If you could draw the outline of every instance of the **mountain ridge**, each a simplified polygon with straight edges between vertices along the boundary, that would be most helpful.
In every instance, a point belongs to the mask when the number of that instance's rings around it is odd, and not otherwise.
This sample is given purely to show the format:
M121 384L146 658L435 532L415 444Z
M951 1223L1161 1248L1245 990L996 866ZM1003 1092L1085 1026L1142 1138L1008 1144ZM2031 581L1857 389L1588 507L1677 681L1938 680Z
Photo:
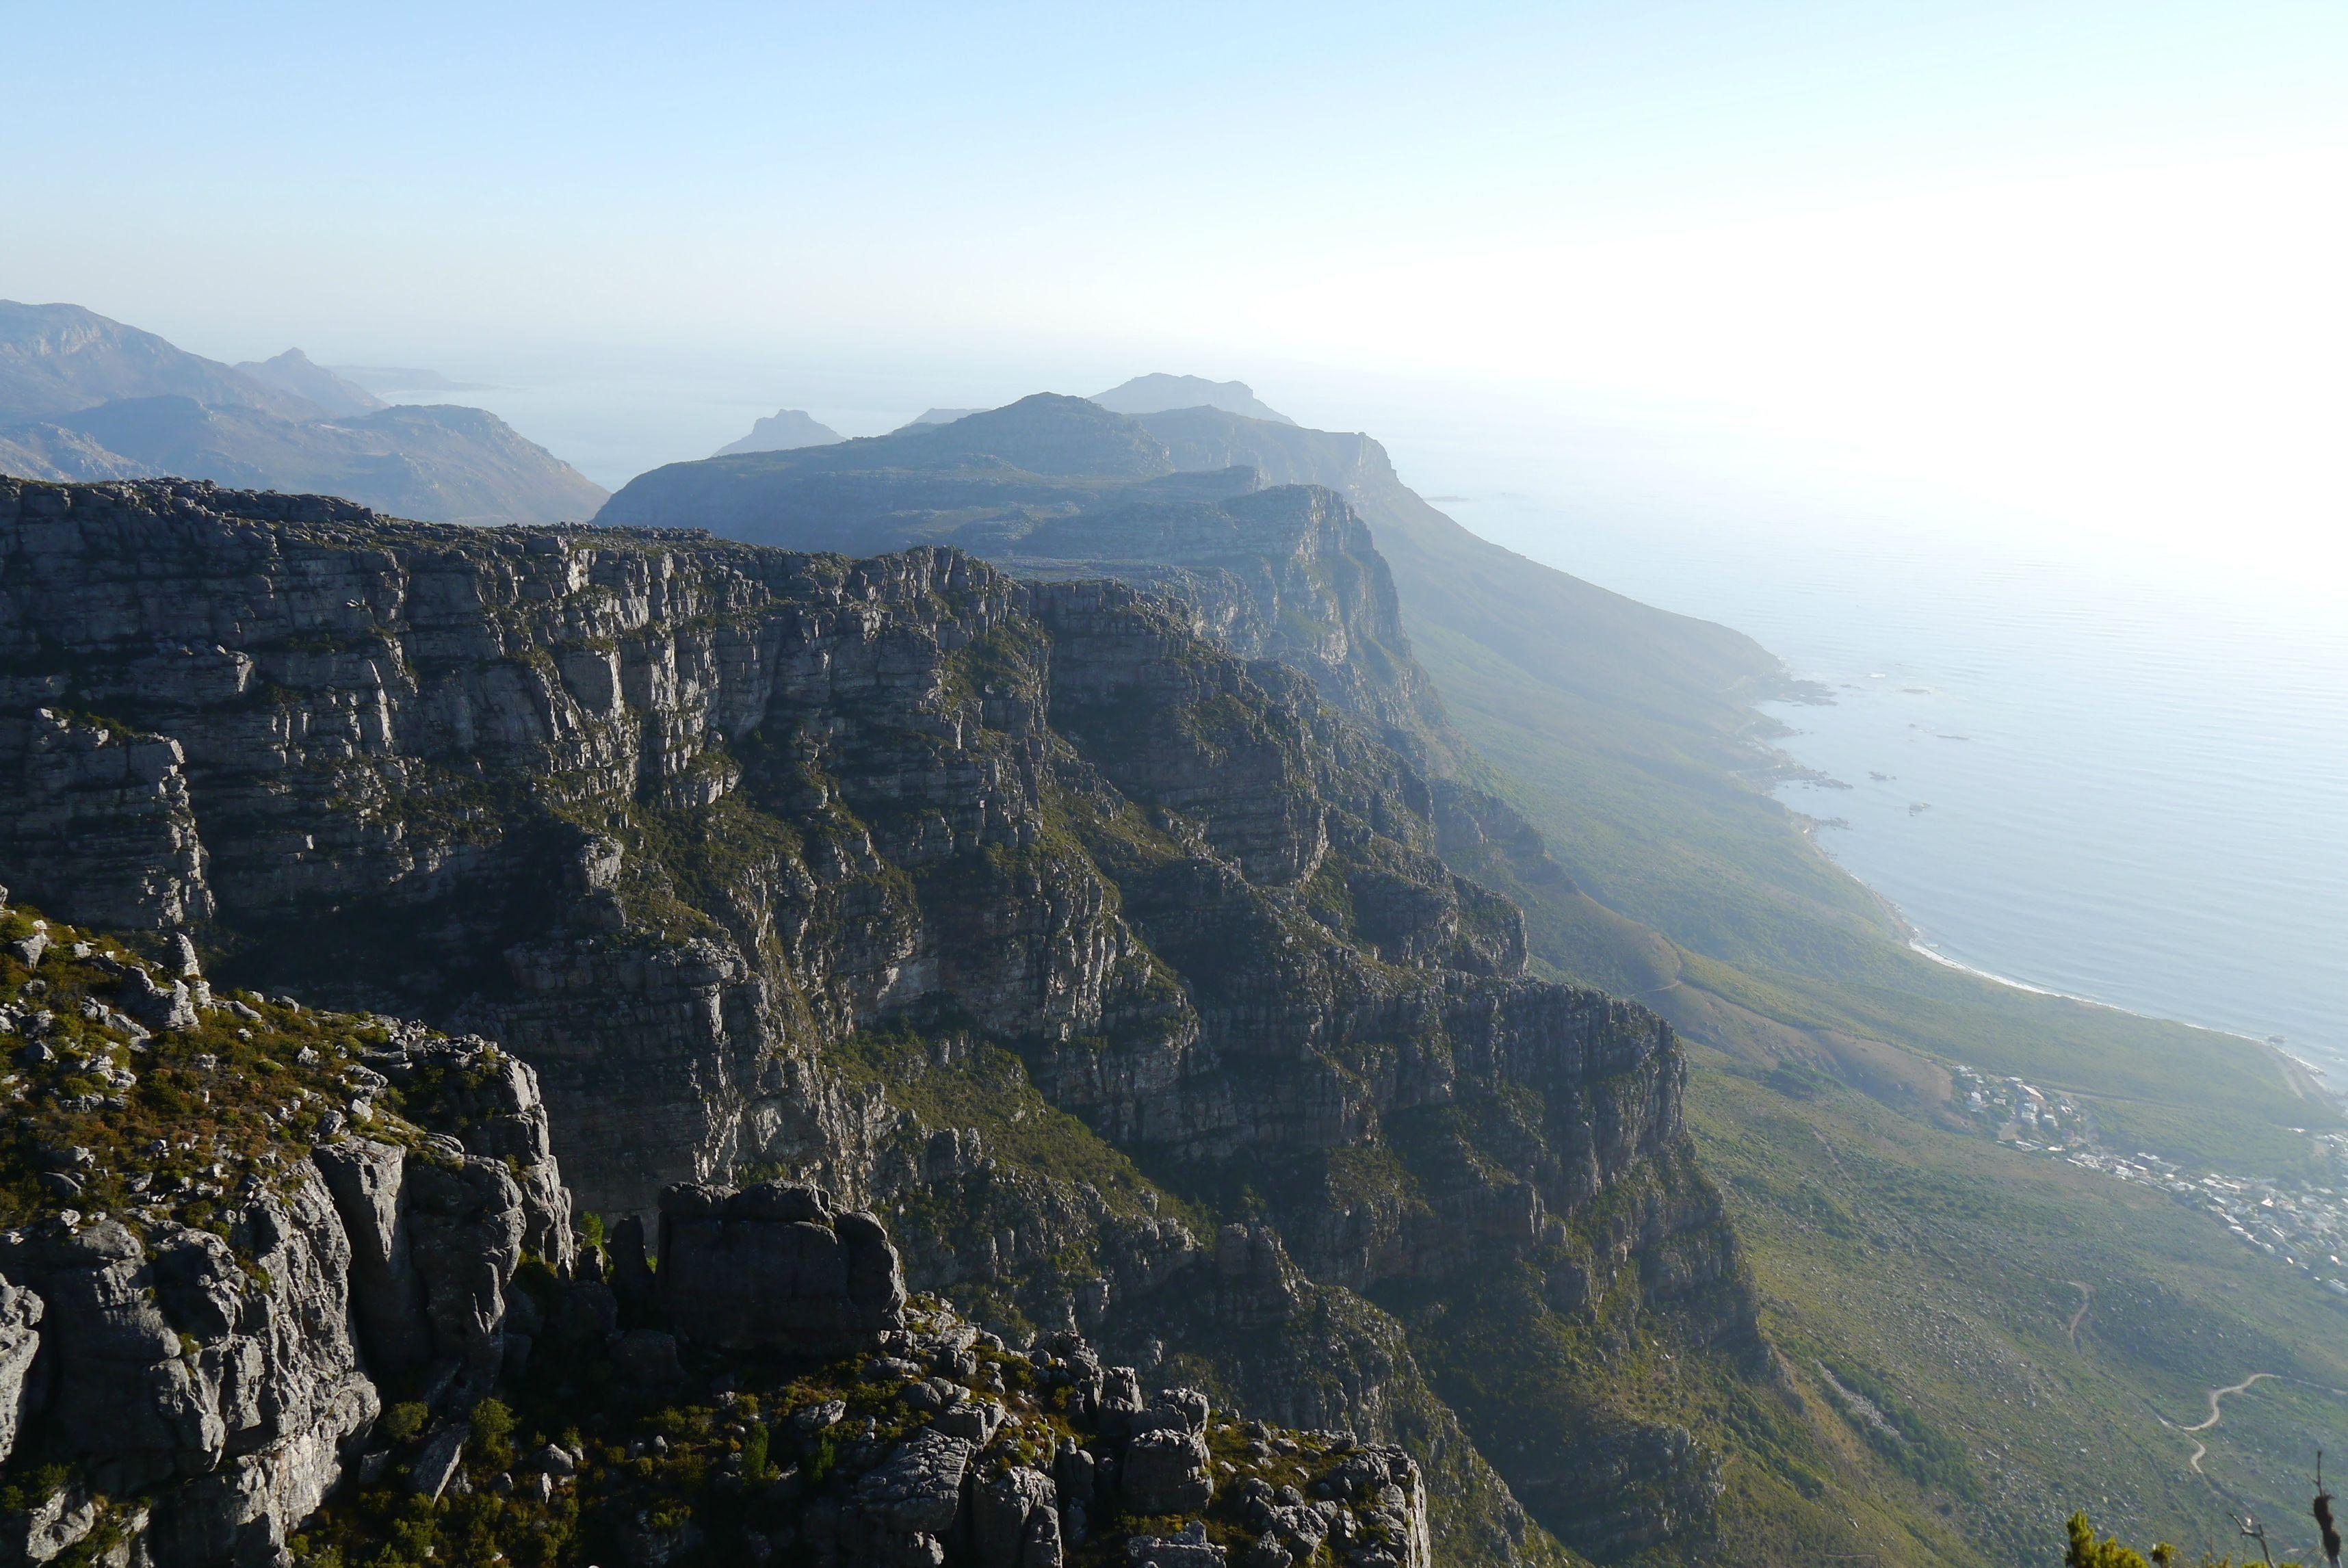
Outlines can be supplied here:
M388 405L292 349L273 360L232 367L184 352L159 337L70 305L27 306L0 301L0 469L55 481L132 479L180 474L234 484L339 492L401 512L454 521L561 521L592 511L607 492L485 410L448 406Z

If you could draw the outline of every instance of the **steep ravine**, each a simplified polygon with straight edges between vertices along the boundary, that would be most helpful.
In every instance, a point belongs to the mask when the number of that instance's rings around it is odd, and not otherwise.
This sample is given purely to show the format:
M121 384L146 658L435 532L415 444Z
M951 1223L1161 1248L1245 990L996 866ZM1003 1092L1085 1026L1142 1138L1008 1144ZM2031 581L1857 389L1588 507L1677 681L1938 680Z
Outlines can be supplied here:
M1265 1415L1403 1440L1428 1470L1437 1547L1465 1562L1552 1553L1517 1503L1591 1553L1703 1552L1719 1460L1643 1395L1593 1373L1612 1356L1671 1348L1739 1376L1765 1365L1734 1243L1680 1125L1684 1067L1668 1027L1640 1008L1527 976L1517 910L1443 863L1440 792L1415 760L1323 703L1313 681L1204 642L1186 614L1101 579L1023 583L950 550L850 562L645 531L464 530L389 522L344 503L175 484L0 487L0 877L68 918L189 934L229 983L431 1019L493 1038L537 1071L565 1172L588 1212L649 1216L670 1183L800 1175L887 1214L903 1240L910 1277L1010 1334L1076 1330Z

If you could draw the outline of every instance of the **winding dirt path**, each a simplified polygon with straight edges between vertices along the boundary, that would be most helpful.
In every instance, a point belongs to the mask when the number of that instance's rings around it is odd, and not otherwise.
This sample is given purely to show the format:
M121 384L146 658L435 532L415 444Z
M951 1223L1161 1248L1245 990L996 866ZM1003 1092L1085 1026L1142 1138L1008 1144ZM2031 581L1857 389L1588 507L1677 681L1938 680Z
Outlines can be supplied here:
M2209 1390L2207 1396L2209 1413L2201 1422L2177 1428L2179 1431L2189 1434L2209 1430L2218 1426L2222 1415L2219 1402L2223 1397L2244 1393L2261 1380L2281 1376L2265 1371L2251 1374L2240 1383ZM2194 1442L2194 1452L2188 1460L2188 1469L2195 1474L2202 1474L2201 1460L2208 1452L2207 1446L2196 1439Z
M2075 1353L2078 1350L2077 1336L2080 1326L2092 1305L2095 1293L2092 1285L2075 1280L2065 1282L2080 1292L2081 1297L2079 1305L2069 1319L2066 1327L2070 1345Z

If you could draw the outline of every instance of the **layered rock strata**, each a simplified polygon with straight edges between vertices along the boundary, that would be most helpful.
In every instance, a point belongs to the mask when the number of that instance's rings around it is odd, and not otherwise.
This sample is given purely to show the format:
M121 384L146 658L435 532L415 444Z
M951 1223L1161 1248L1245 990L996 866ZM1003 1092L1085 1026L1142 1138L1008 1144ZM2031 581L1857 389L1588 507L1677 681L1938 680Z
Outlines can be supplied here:
M84 791L75 838L36 811L0 809L0 870L77 909L85 870L114 914L190 930L231 979L437 1018L493 1037L538 1072L567 1170L591 1211L648 1215L664 1186L773 1171L818 1177L850 1202L924 1214L995 1205L983 1251L912 1246L913 1272L1045 1327L1140 1324L1167 1284L1210 1267L1209 1249L1155 1212L1152 1183L1070 1173L1115 1146L1189 1200L1262 1214L1319 1288L1445 1293L1505 1266L1558 1280L1558 1301L1686 1303L1732 1339L1752 1324L1718 1210L1691 1170L1678 1113L1684 1070L1669 1031L1644 1010L1526 977L1516 909L1444 864L1443 793L1411 758L1323 702L1312 678L1203 641L1190 613L1112 580L1021 583L949 550L853 562L644 531L462 531L387 522L340 503L171 484L52 488L0 481L0 709L21 725L0 738L1 801L36 800L54 726L172 761L159 793ZM998 1090L1033 1093L1070 1119L1057 1147L1019 1121L1009 1164L971 1150L972 1101L918 1103L863 1066L905 1041L1009 1063ZM1341 1357L1416 1379L1392 1321L1350 1295L1361 1315ZM1625 1230L1608 1216L1636 1201L1647 1218Z

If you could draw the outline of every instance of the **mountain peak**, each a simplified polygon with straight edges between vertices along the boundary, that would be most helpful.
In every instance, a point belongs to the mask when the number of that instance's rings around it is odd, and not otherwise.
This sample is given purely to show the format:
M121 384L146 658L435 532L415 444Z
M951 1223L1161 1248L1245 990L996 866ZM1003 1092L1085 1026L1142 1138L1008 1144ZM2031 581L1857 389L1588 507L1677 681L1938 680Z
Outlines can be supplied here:
M208 358L183 351L161 337L70 304L35 304L0 300L0 425L26 420L51 420L120 397L184 396L211 406L257 408L292 420L316 418L323 410L306 397Z
M332 416L353 416L386 407L386 402L358 385L312 361L296 346L267 360L241 362L234 368L251 378L307 400Z
M781 408L773 416L757 419L749 434L720 449L712 456L720 457L756 452L798 449L809 447L837 444L845 438L836 431L820 423L802 409Z
M1295 425L1293 420L1263 404L1245 383L1235 381L1218 382L1193 376L1151 373L1135 377L1089 399L1104 407L1121 414L1136 416L1205 406L1240 416L1283 425Z

